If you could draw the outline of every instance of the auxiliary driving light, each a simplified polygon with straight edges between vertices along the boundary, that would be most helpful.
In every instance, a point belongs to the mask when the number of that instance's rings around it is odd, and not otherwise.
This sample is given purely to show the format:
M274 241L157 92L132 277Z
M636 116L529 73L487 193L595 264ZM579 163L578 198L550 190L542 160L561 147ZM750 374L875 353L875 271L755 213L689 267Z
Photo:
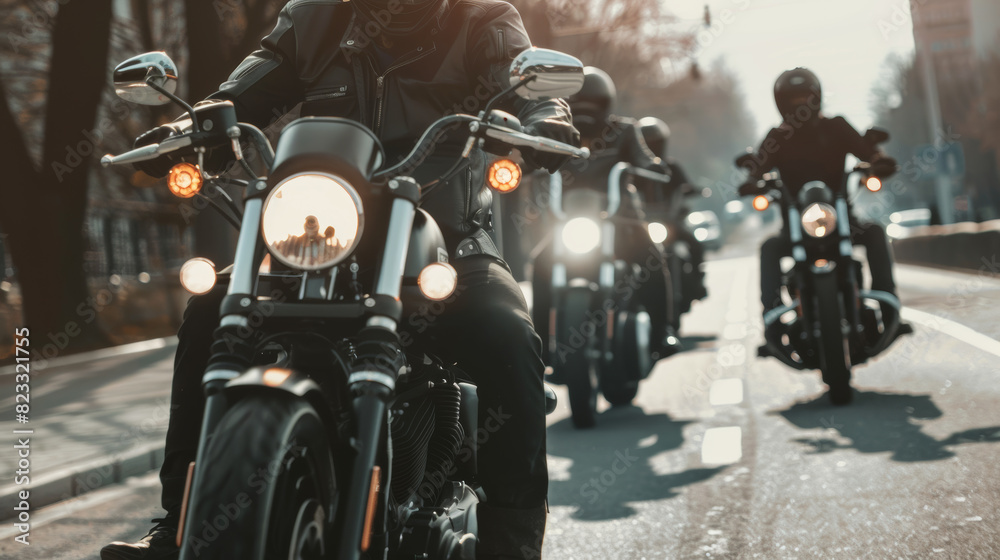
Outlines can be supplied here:
M188 199L194 196L202 189L203 183L203 179L201 171L197 165L184 162L176 165L171 168L168 177L168 186L171 193L180 198Z
M668 237L668 230L666 226L660 223L654 222L648 224L647 228L651 239L655 243L663 243Z
M180 281L182 285L186 290L195 295L202 295L208 293L214 286L216 282L216 273L214 263L206 258L192 258L183 264L180 270Z
M761 211L767 210L770 204L770 200L766 196L762 195L759 195L754 198L753 203L754 210Z
M455 291L457 287L457 272L450 264L444 263L433 263L424 268L418 276L418 285L423 295L428 299L434 301L441 301L451 296Z
M501 193L506 193L514 191L519 185L522 177L522 172L520 166L516 163L508 159L503 159L495 162L491 165L488 175L488 180L491 187Z
M868 190L874 193L880 191L882 187L882 181L877 177L872 176L868 178L866 182L866 186Z

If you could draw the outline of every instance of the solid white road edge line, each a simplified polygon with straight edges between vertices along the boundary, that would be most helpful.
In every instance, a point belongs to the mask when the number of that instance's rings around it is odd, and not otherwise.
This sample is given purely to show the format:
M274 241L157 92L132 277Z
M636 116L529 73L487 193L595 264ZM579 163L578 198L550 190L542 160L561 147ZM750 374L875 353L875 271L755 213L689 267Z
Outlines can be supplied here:
M969 327L939 316L904 306L901 313L906 320L941 332L984 351L1000 357L1000 342L974 330Z

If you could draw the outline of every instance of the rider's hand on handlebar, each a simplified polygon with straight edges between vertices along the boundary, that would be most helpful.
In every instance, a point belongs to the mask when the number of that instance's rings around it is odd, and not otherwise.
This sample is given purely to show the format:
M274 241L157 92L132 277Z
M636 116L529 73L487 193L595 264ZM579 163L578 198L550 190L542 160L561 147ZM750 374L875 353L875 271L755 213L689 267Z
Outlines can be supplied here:
M882 156L874 158L871 163L870 172L873 176L883 179L888 178L895 174L897 170L897 162L894 158L883 155Z
M760 189L758 186L757 181L749 181L744 183L738 188L738 192L740 196L750 196L755 195L760 193Z
M580 134L575 128L560 121L546 120L524 125L524 132L530 135L543 137L578 147L580 146ZM522 150L526 171L542 168L554 173L569 160L570 156L549 153L528 149L530 150Z
M134 143L134 148L160 143L178 131L169 125L164 125L152 129L144 133L137 137ZM170 161L167 157L161 157L156 159L148 161L132 164L136 169L145 173L155 178L161 178L167 175L174 163Z

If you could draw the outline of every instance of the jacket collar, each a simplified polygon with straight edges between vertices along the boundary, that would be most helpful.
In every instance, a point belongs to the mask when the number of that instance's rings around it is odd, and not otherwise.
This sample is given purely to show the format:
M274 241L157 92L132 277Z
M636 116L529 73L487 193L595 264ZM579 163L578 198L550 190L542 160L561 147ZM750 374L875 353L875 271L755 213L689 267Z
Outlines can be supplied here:
M350 56L370 50L375 42L376 36L371 35L360 23L352 7L351 19L343 36L340 43L340 48ZM426 40L414 44L414 49L422 46L422 50L434 46L434 39L446 23L450 10L450 0L445 0L433 18L436 22L429 27Z

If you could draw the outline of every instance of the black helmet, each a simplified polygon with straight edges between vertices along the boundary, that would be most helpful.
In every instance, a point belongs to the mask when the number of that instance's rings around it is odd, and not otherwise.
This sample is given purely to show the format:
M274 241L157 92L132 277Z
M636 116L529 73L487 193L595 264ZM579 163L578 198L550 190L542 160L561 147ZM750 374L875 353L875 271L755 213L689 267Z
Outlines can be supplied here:
M591 137L599 134L608 121L616 98L616 89L613 81L607 73L595 67L588 66L584 70L584 83L580 91L568 99L572 112L574 125L584 137Z
M783 118L804 121L813 121L819 117L822 103L822 89L818 77L810 70L800 67L782 73L777 80L774 87L774 96L777 107Z
M374 31L366 29L371 25L380 32L392 37L404 37L422 30L432 23L448 6L448 0L354 0L350 3L355 7L361 24L370 34Z
M671 133L668 125L661 119L654 117L645 117L637 122L647 147L656 155L665 161L667 158L668 145Z

